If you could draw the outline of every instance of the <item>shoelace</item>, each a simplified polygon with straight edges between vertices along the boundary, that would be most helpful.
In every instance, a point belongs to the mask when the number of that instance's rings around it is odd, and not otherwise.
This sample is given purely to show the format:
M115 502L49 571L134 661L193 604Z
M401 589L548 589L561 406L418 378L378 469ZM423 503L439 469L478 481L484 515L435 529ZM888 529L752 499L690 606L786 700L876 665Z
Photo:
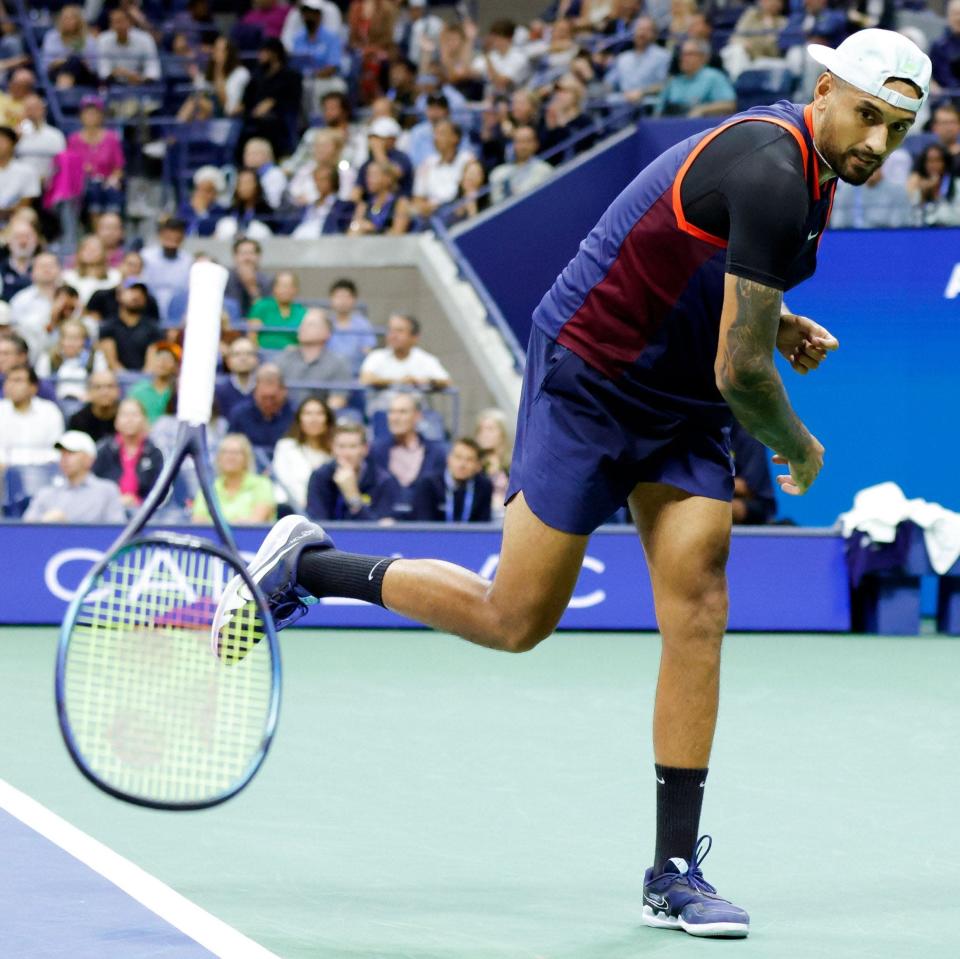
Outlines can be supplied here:
M712 847L712 839L710 835L705 834L698 839L694 855L694 860L689 864L687 872L678 879L698 892L716 895L716 889L705 880L700 866ZM701 852L701 848L705 843L706 848Z

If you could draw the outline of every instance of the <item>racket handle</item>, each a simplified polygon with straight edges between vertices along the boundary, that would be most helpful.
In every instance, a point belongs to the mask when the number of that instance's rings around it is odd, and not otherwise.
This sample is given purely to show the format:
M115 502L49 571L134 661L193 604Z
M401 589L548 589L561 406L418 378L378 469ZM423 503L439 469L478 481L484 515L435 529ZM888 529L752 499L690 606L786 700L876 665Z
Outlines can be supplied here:
M196 425L207 424L211 414L218 357L224 294L229 272L223 267L213 262L206 261L193 264L190 270L183 353L179 382L177 413L179 421Z

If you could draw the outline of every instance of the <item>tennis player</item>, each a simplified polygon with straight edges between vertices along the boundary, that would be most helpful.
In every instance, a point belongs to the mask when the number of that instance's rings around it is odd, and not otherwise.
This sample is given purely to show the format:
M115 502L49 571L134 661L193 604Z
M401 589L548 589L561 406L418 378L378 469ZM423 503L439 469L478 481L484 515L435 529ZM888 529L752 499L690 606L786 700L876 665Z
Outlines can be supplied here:
M499 565L492 583L448 562L356 555L337 550L321 529L299 517L286 517L269 533L251 567L282 628L302 615L321 596L362 599L486 647L514 652L528 651L553 632L572 595L590 533L627 501L646 554L663 640L653 724L657 797L656 850L644 887L643 922L707 937L742 937L748 934L749 914L718 895L699 868L712 840L696 838L717 713L720 652L729 607L725 569L730 541L733 483L728 433L732 414L788 468L777 480L786 494L808 491L823 465L824 448L794 413L773 360L778 350L799 374L814 370L839 343L824 327L785 308L782 293L812 275L838 178L862 185L907 135L928 93L931 62L913 43L895 32L867 28L833 49L813 44L807 49L824 68L808 106L783 101L733 116L716 128L678 143L645 168L610 206L534 312ZM237 581L220 604L227 614L247 601Z

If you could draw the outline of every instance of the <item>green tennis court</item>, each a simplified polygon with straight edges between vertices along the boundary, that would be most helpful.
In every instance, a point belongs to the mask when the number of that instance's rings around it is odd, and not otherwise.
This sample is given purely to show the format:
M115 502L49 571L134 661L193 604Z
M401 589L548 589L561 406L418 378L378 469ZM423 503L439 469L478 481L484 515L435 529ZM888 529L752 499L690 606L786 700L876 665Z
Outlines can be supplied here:
M960 781L955 749L960 723L960 642L933 636L904 639L809 635L733 635L726 646L720 723L702 822L716 843L704 868L708 879L752 912L751 937L740 943L705 942L640 926L641 879L653 844L654 790L649 728L659 644L650 634L561 634L523 657L493 653L430 633L287 632L282 638L285 676L278 739L260 775L240 797L212 811L178 814L143 811L103 796L75 771L58 736L52 693L55 630L7 628L0 633L0 688L5 730L0 759L5 779L284 959L610 959L737 952L770 959L862 957L900 959L950 954L960 870L955 819Z

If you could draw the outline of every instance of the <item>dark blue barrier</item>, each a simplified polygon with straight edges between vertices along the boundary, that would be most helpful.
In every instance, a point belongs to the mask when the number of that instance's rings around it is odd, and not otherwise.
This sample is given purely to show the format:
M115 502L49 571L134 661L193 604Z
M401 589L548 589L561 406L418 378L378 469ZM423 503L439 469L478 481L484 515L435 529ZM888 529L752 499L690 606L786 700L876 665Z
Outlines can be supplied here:
M829 532L768 529L736 531L729 568L732 630L787 631L847 631L850 627L850 606L842 539ZM116 528L97 526L49 526L0 524L0 550L6 558L4 588L0 593L0 624L60 624L69 599L88 569L117 536ZM560 628L582 630L656 630L650 584L636 535L626 527L608 527L592 539L575 595ZM417 526L386 528L353 526L336 529L334 535L340 547L358 552L448 559L490 577L496 568L501 532L492 528ZM303 625L318 627L393 627L414 625L377 607L340 600L327 600L313 608ZM262 540L264 529L239 528L236 533L240 549L253 552Z

